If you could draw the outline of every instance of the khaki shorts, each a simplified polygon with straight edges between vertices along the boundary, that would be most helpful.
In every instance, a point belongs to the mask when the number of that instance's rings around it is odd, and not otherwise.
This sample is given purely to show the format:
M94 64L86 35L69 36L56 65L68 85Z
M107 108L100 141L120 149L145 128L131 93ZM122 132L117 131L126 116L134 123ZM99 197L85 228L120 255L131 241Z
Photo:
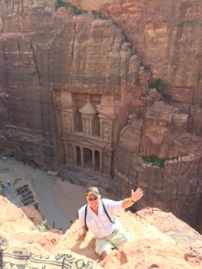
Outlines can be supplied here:
M106 253L109 249L113 249L115 248L119 249L120 246L125 243L131 241L133 241L133 239L132 235L131 235L123 229L119 229L121 230L117 230L110 235L100 239L101 238L96 238L96 245L95 250L98 255L102 255L100 254L104 251L106 251Z

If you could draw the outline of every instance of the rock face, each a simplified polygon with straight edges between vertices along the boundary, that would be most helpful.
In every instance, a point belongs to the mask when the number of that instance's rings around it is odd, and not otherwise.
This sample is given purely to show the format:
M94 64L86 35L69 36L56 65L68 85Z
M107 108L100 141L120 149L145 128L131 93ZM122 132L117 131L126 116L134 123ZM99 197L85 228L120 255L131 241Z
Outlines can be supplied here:
M202 136L201 105L201 49L202 37L200 33L202 25L201 1L177 1L171 0L165 3L161 1L81 1L69 0L67 6L54 10L59 1L46 0L17 2L9 0L0 2L0 126L1 130L0 143L0 153L11 156L45 169L57 169L64 164L86 169L110 178L109 184L119 198L128 196L132 187L141 186L146 194L139 207L148 206L156 206L166 211L171 211L191 225L202 222L201 140Z
M117 216L124 227L127 230L134 236L135 240L122 246L122 252L115 250L102 262L102 267L97 263L98 257L94 251L95 238L88 232L87 236L83 242L77 240L79 228L78 220L76 220L65 234L61 234L59 231L46 229L42 230L40 225L35 226L33 222L37 224L39 217L39 213L35 210L29 211L30 207L24 208L24 212L12 204L5 198L0 195L1 221L0 239L1 261L1 269L18 267L41 268L47 267L51 269L64 267L72 269L79 268L83 268L98 269L103 267L108 269L115 268L132 268L149 269L149 268L186 269L193 268L200 269L202 265L202 236L186 224L176 218L173 214L163 212L156 208L146 208L139 211L135 214L128 212L118 212Z
M122 34L120 29L113 24L111 20L96 20L90 15L74 16L73 11L69 9L60 9L56 14L53 8L47 8L45 4L33 7L23 3L22 12L14 9L14 3L8 6L2 1L2 20L1 47L2 51L1 64L1 125L4 130L1 140L2 147L7 148L7 154L28 157L41 166L56 166L65 160L63 140L64 133L69 127L63 126L63 119L67 123L67 119L62 117L70 106L76 107L77 111L84 105L87 94L91 95L93 105L105 103L106 95L111 94L114 100L111 109L119 111L120 93L123 89L127 91L134 87L134 82L138 72L140 60ZM75 119L74 126L78 131L82 123L81 115L73 115L74 107L71 112ZM103 124L103 128L109 129L107 119ZM106 109L112 105L105 104ZM116 129L120 126L117 120Z
M200 74L201 66L200 54L202 38L200 34L202 23L202 16L201 1L193 1L189 0L181 1L170 0L165 3L161 1L149 0L151 1L107 0L103 1L85 0L80 1L76 0L64 0L64 2L68 2L80 9L100 13L107 17L112 19L119 27L123 29L124 33L127 38L135 47L142 60L142 63L146 66L148 66L154 77L161 78L169 83L178 87L193 87L200 88L202 83Z
M143 120L136 118L130 121L130 125L126 126L121 132L120 140L117 149L116 161L117 187L123 196L135 185L140 186L145 190L146 195L144 205L150 204L156 205L167 211L171 211L175 214L193 225L195 222L194 218L201 213L199 211L200 206L201 188L202 187L200 177L198 177L201 164L201 138L184 131L186 127L187 115L179 113L173 107L157 101L153 106L150 107L145 115L146 119L143 124ZM127 159L123 157L128 149ZM147 159L146 156L153 156L153 158ZM158 157L155 160L154 156Z

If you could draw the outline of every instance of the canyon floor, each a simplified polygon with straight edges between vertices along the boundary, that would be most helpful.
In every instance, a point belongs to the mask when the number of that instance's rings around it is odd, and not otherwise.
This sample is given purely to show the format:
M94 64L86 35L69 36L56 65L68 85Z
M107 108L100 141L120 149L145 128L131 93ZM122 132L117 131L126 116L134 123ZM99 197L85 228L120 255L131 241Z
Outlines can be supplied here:
M77 218L77 211L85 202L85 194L86 188L71 183L63 180L59 177L51 175L47 172L40 170L24 164L13 159L2 157L0 160L0 181L3 194L13 203L19 206L22 206L21 202L22 196L27 196L31 193L32 198L28 204L29 206L33 206L37 205L39 210L44 217L49 226L61 229L65 232L70 227L72 222Z
M0 245L5 248L3 252L3 262L7 265L12 265L24 262L26 263L29 268L48 264L52 266L56 263L61 266L66 258L69 268L82 268L73 266L72 261L76 263L83 261L87 264L85 268L101 268L97 263L98 257L94 252L95 238L89 231L84 241L78 241L78 232L80 228L77 220L77 211L85 202L85 196L86 186L82 187L54 175L50 175L51 171L45 172L12 159L0 157L0 172L1 192L7 199L0 195L1 213ZM134 241L123 246L124 256L124 261L119 251L115 250L106 258L102 266L107 269L124 269L128 268L149 269L153 268L170 269L188 269L192 268L201 269L202 263L202 236L187 224L177 218L171 213L163 212L157 208L145 208L135 213L127 212L117 212L117 216L125 229L131 233L134 237ZM49 231L43 232L33 229L34 223L24 215L21 210L14 205L21 207L23 202L34 207L37 206L49 225L62 229L64 233ZM25 261L16 256L16 251L22 255L27 252L27 260ZM47 260L47 250L50 256ZM30 262L32 266L28 266ZM87 266L91 263L91 267Z

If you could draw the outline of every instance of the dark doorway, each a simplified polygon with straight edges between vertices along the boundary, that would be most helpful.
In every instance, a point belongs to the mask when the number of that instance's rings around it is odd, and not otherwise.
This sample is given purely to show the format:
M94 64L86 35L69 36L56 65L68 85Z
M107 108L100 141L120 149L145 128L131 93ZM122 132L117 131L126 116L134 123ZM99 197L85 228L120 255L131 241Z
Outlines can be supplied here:
M92 151L90 149L86 148L84 148L84 166L85 168L89 168L92 169Z
M99 151L96 150L95 153L95 171L100 171L100 155Z
M79 146L76 146L76 165L81 166L81 151Z

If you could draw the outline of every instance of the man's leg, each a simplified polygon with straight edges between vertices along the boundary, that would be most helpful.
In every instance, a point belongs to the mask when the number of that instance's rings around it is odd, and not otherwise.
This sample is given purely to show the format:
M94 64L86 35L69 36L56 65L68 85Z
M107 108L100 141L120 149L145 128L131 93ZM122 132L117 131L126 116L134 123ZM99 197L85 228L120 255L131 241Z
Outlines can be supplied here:
M112 243L105 239L96 239L96 246L95 250L96 252L99 256L99 261L101 261L107 257L107 255L109 255L114 247L113 247Z
M128 261L127 257L124 251L125 250L118 250L117 255L116 255L118 260L119 260L121 265L127 263Z
M107 251L103 251L100 255L99 257L100 259L99 258L100 261L104 260L107 256L108 255L111 253L112 249L108 249Z
M112 251L112 249L111 249L107 251L103 251L99 257L99 258L98 262L100 266L104 267L107 262L108 262L108 258L107 257ZM121 265L127 263L128 261L128 260L124 251L122 250L120 250L116 249L117 253L116 251L115 255L120 262Z
M109 236L108 240L112 242L111 243L116 247L114 248L120 249L120 248L124 243L134 241L134 240L131 234L127 232L123 229L120 229L120 230L113 234Z

